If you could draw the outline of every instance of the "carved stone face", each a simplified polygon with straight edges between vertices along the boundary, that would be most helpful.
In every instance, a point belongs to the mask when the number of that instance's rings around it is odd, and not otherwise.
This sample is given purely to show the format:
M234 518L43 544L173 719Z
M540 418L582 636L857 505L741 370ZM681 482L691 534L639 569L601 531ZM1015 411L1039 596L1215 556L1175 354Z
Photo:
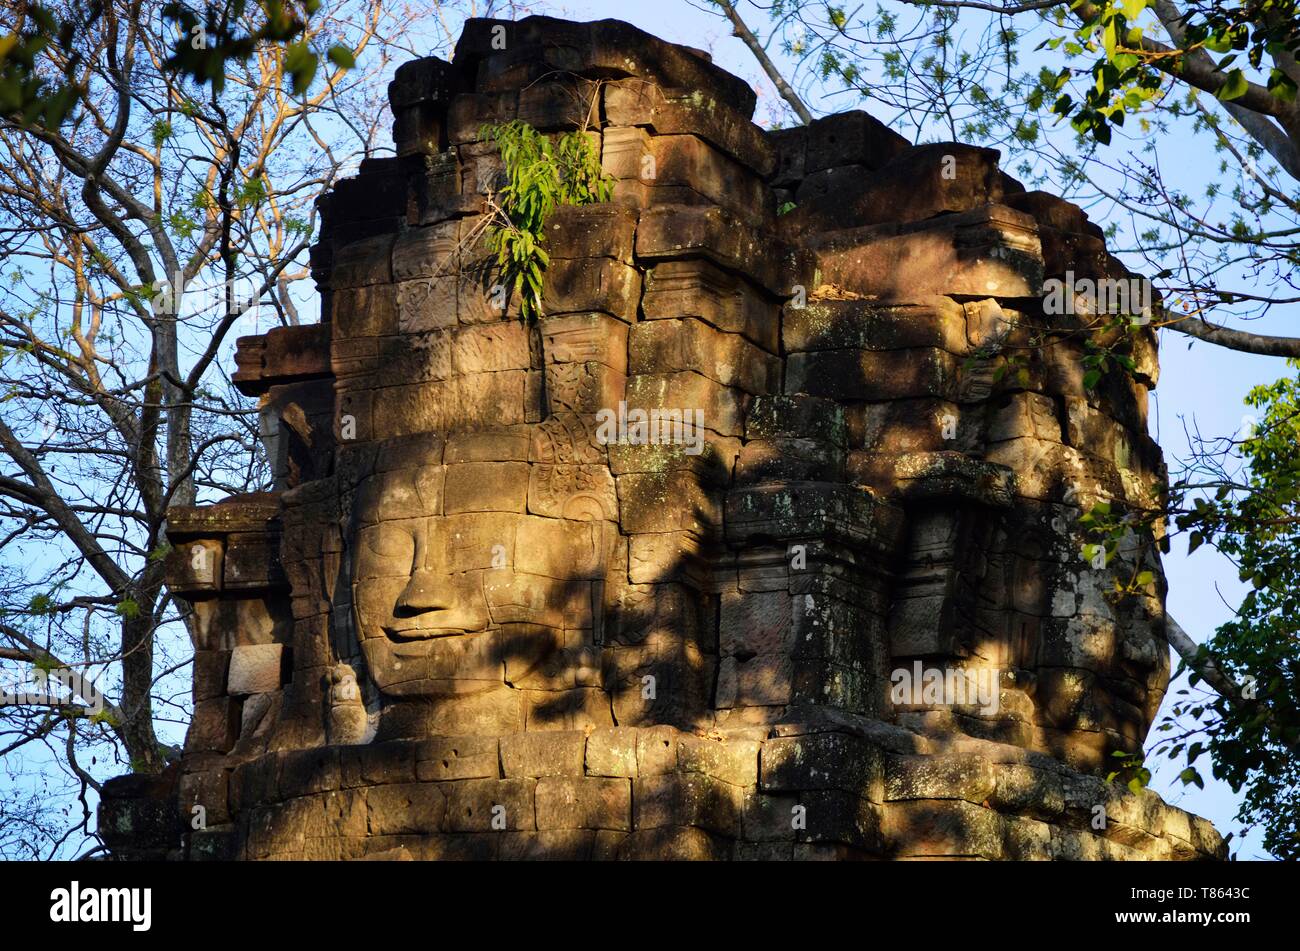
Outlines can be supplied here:
M551 518L514 511L446 511L447 466L433 462L374 473L362 483L354 511L352 598L358 638L373 680L383 693L394 696L471 694L544 676L539 667L549 660L554 668L581 668L591 662L593 582L597 599L608 561L609 522L589 516L577 495L567 508L568 517ZM513 462L470 463L471 472L452 477L472 476L489 499L498 499L503 508L529 475ZM435 459L442 441L434 436L405 440L404 455L418 456L422 444Z
M835 289L781 309L781 287L755 257L744 277L683 251L724 217L612 205L572 210L553 221L543 317L533 325L491 301L493 285L476 271L468 218L347 243L335 259L331 359L341 440L376 450L356 487L346 539L351 621L369 679L386 701L475 697L423 707L493 709L491 724L458 714L428 729L513 732L558 698L582 700L584 724L684 721L703 715L759 721L793 705L820 704L923 725L945 710L893 710L885 704L887 672L920 657L944 667L985 666L1016 675L996 727L1019 743L1050 744L1082 731L1090 744L1139 743L1163 685L1155 607L1121 643L1106 606L1087 611L1073 601L1079 579L1057 578L1065 561L1046 549L1020 567L1016 552L1054 516L1060 473L1083 464L1077 442L1106 421L1077 398L1065 429L1054 397L1019 393L994 406L995 358L979 356L1018 331L1020 317L991 299L967 304L927 294L925 303L881 303ZM853 271L857 245L839 265L847 285L869 285L880 276ZM938 224L932 240L958 247L967 238ZM808 564L792 564L791 546L810 549ZM666 441L688 421L703 428Z

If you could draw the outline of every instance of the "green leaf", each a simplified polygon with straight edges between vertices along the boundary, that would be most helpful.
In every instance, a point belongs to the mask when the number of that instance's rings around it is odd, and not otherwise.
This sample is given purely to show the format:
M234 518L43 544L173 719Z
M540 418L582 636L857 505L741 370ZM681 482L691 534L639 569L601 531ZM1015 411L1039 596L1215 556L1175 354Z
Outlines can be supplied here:
M1205 44L1206 48L1217 53L1225 53L1232 49L1232 42L1231 37L1227 30L1216 32L1207 37Z
M1147 6L1147 0L1121 0L1121 5L1126 20L1131 21L1136 21L1139 16Z
M305 92L314 77L318 64L316 57L306 42L299 42L291 45L285 50L284 69L291 77L293 90L297 95Z
M1297 89L1297 83L1279 69L1273 67L1266 86L1272 95L1286 102L1295 102Z
M1229 74L1226 82L1216 93L1216 97L1221 101L1230 101L1241 97L1247 91L1248 83L1241 69L1234 69Z
M1189 766L1180 772L1178 778L1186 785L1195 785L1199 788L1204 788L1204 784L1202 778L1199 773L1195 768Z
M355 67L355 58L351 50L347 47L341 44L336 44L330 48L327 55L331 62L343 69L351 69Z

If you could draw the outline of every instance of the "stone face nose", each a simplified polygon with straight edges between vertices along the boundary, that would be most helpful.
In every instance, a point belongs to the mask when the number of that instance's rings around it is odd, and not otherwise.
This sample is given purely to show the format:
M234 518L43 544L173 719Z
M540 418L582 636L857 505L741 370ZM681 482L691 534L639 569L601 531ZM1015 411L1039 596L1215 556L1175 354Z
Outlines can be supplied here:
M417 569L397 600L394 612L397 617L407 617L423 613L450 609L455 604L455 592L444 576L441 581L435 572L425 569Z

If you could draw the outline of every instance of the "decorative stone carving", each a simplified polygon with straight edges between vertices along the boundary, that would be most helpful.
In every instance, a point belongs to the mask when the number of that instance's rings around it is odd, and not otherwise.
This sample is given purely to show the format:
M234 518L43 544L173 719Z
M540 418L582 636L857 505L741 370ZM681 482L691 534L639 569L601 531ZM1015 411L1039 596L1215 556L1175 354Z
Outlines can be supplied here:
M368 731L366 713L354 672L348 664L338 664L330 669L328 676L329 681L327 737L331 744L351 745L363 742Z

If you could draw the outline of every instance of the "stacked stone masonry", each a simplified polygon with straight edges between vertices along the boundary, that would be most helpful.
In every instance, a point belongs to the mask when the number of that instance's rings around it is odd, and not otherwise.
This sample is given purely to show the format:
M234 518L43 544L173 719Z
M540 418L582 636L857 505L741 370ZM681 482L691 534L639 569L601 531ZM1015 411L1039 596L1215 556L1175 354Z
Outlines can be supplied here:
M1081 209L1007 177L994 150L950 143L915 146L865 113L849 112L771 133L752 124L753 91L694 50L665 43L617 20L578 24L534 16L520 21L469 20L451 63L430 57L401 66L390 89L397 156L370 160L321 200L323 229L311 257L323 322L240 339L236 384L259 399L276 491L172 512L170 585L194 607L194 725L162 797L129 778L108 784L100 821L118 854L198 858L1221 859L1225 846L1208 822L1105 779L1114 751L1139 752L1169 680L1163 579L1155 553L1122 548L1104 569L1083 559L1076 520L1095 503L1150 504L1166 479L1160 451L1146 433L1147 394L1157 381L1155 334L1143 327L1124 344L1135 368L1083 385L1085 344L1114 345L1117 333L1089 314L1044 314L1046 278L1132 278ZM483 233L504 169L482 126L519 118L545 133L585 132L615 183L613 202L559 209L548 223L543 317L530 323L504 294ZM616 444L600 438L599 413L620 407L702 412L699 446ZM895 672L920 668L992 673L995 702L896 702ZM1115 579L1153 571L1148 593L1115 598Z

